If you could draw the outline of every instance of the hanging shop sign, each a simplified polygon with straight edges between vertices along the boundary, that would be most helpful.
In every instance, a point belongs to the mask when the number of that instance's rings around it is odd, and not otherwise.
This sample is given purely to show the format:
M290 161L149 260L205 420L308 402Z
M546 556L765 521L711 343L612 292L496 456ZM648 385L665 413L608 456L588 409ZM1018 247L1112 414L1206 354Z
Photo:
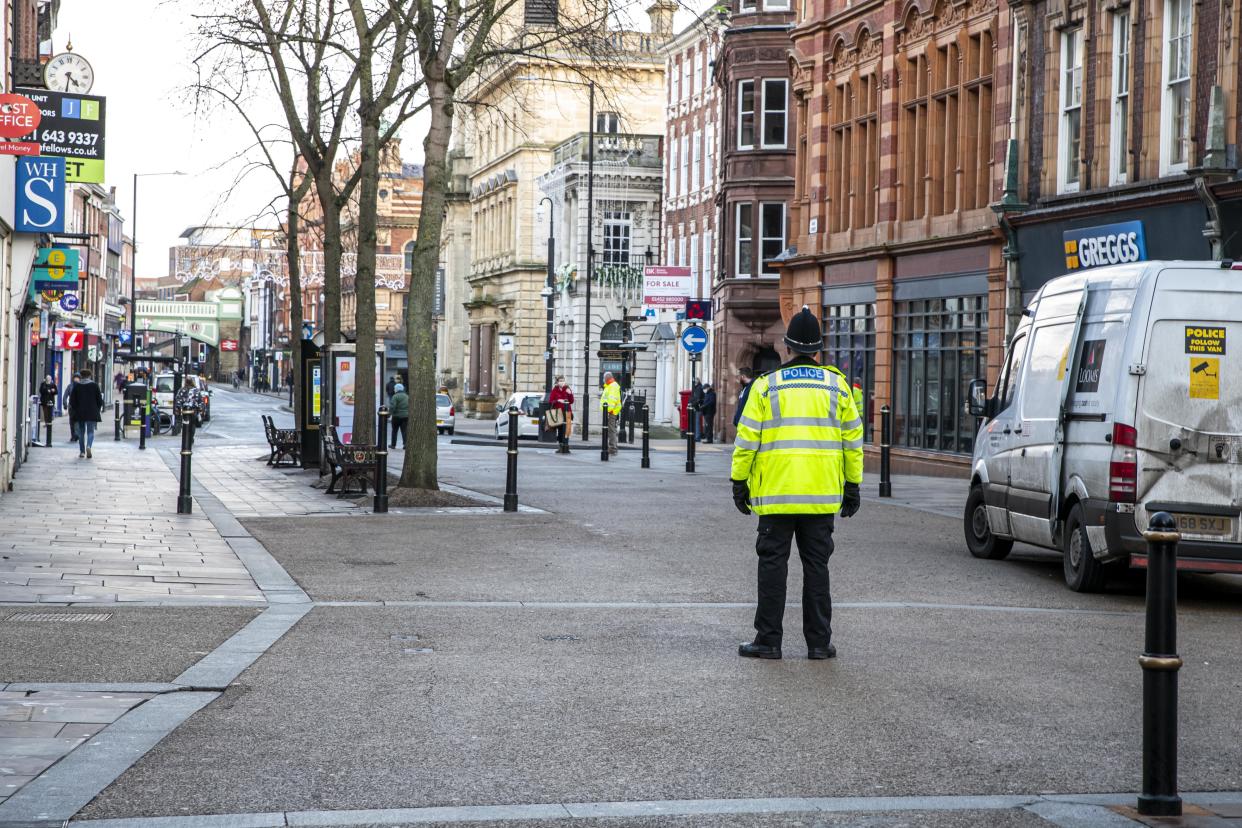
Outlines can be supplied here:
M83 350L85 343L85 330L72 328L58 328L55 333L55 341L54 345L55 349L60 350L74 351Z
M42 156L64 157L66 166L65 179L70 182L87 183L104 183L105 133L106 102L104 97L34 89L19 89L20 94L34 102L41 109L41 122L35 134Z
M64 158L36 156L17 159L15 207L15 231L25 233L41 233L56 234L65 232L65 197L66 191L65 162Z
M7 93L0 95L0 154L15 155L38 155L40 146L37 142L14 140L27 136L38 128L42 117L40 107L27 96Z
M1113 224L1063 231L1063 241L1066 269L1072 271L1147 260L1147 254L1142 221L1128 221Z
M60 247L38 248L33 266L33 275L36 291L74 291L78 289L79 281L79 251Z

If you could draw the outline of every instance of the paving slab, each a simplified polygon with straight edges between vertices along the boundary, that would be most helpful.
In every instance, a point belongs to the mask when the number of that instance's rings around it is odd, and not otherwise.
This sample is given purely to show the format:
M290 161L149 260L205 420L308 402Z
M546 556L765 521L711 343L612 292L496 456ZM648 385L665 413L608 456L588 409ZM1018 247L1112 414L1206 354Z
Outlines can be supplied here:
M847 608L834 617L841 655L832 662L808 662L793 637L783 662L738 660L734 647L749 631L746 609L583 610L341 607L315 609L214 703L181 727L86 809L90 818L202 813L714 798L936 795L1136 790L1140 782L1139 741L1141 617L995 614L982 621L969 611ZM1182 740L1196 748L1183 754L1179 778L1185 789L1226 790L1242 787L1242 748L1236 740L1232 709L1218 701L1235 691L1242 655L1234 620L1206 614L1183 619Z
M238 608L157 608L109 606L97 608L47 609L47 613L109 613L106 621L92 623L22 622L6 620L17 614L34 611L23 608L0 608L0 684L20 682L131 682L170 681L258 615L258 609Z

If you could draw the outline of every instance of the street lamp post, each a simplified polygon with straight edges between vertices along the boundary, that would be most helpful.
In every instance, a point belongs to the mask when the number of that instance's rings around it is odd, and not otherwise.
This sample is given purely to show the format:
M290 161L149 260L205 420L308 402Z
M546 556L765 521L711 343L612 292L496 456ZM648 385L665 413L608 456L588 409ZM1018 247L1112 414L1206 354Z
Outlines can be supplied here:
M554 209L554 204L551 198L545 196L539 203L547 202L549 207L549 226L547 244L547 282L545 287L546 297L545 377L545 400L550 396L553 382L553 361L552 344L554 332L554 315L555 281L554 270L555 266Z

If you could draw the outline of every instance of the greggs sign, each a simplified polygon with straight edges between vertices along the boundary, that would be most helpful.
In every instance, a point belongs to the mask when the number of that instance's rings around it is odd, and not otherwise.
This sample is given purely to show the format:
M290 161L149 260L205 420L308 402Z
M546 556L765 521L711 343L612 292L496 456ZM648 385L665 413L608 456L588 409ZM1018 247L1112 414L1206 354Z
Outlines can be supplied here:
M1142 221L1131 221L1107 225L1063 231L1063 240L1066 268L1071 271L1147 260Z

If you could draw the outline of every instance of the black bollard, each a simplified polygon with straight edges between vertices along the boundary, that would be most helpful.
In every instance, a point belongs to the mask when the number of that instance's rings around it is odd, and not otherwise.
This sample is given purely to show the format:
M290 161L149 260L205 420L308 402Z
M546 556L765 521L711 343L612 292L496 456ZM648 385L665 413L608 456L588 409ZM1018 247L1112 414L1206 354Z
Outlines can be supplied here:
M601 449L600 460L607 463L610 459L608 449L608 440L609 432L607 408L605 404L601 409Z
M1177 676L1183 662L1176 650L1176 548L1180 537L1175 519L1167 512L1158 512L1150 518L1149 528L1144 534L1148 548L1146 598L1145 652L1139 659L1143 671L1143 769L1142 790L1137 801L1138 813L1151 816L1177 816L1182 814L1182 802L1177 792Z
M649 441L649 408L644 400L642 407L642 438L641 461L641 468L650 468Z
M637 404L632 404L631 407L628 423L628 437L627 442L632 446L634 442L635 434L635 425Z
M149 423L149 405L144 402L143 409L142 422L140 428L139 450L146 450L146 440Z
M389 504L388 491L387 452L388 441L387 436L389 417L389 409L385 406L381 406L378 411L378 417L376 441L376 474L374 484L373 513L387 513Z
M685 471L688 473L695 473L696 426L697 410L693 404L688 404L688 427L686 433L687 441Z
M891 487L891 471L890 466L892 413L891 408L888 404L881 406L881 428L879 496L887 498L892 496Z
M52 420L48 419L46 423L46 437L44 445L47 447L52 447Z
M180 470L180 486L177 507L177 514L190 514L192 510L191 481L192 467L192 420L190 414L182 414L182 438Z
M517 480L518 440L518 423L519 411L516 406L510 406L509 413L506 482L506 487L503 502L503 512L516 512L518 508Z
M120 441L122 438L122 421L121 404L120 400L114 400L114 441Z

